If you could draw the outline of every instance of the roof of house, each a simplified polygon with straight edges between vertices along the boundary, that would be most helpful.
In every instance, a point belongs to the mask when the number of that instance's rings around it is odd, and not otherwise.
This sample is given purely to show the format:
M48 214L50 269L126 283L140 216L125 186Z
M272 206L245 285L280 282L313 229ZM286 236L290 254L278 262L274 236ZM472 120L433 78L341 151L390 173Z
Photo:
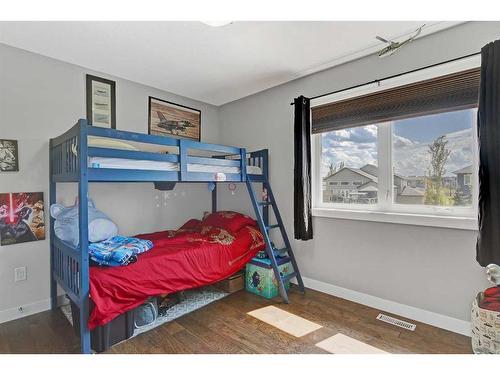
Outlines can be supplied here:
M473 173L472 169L472 165L468 165L470 166L467 166L458 170L454 171L453 174L471 174Z
M375 191L371 189L368 188L371 187L375 187L375 189L378 189L378 182L373 180L370 180L363 184L359 186L358 185L358 190L361 191Z
M406 179L412 181L421 180L425 180L426 178L426 176L419 176L413 175L411 176L407 176Z
M378 180L377 177L370 174L360 169L347 167L344 167L332 173L330 173L325 177L322 179L325 180L334 175L345 169L349 170L360 175L365 177L375 182L379 181Z
M378 191L378 189L376 185L368 185L366 183L364 187L360 187L359 190L361 192L374 192Z
M376 177L378 177L378 167L372 164L367 164L363 166L359 169L367 173Z
M400 194L402 196L420 196L418 197L424 196L425 192L425 190L420 188L414 188L409 186L405 186L405 187Z
M325 180L334 175L345 169L347 169L358 174L374 181L374 182L378 182L378 176L377 178L378 171L378 167L374 165L370 164L367 164L360 168L343 167L340 169L333 172L330 172L322 179ZM398 174L394 173L394 176L404 180L407 178ZM367 169L374 173L371 173L365 170Z
M369 173L362 170L362 169L348 168L354 172L359 174L365 177L370 179L375 182L378 182L378 180L377 176L375 176Z
M367 164L360 168L360 169L374 176L378 177L378 167L372 164ZM394 176L404 180L406 177L396 173L394 173Z

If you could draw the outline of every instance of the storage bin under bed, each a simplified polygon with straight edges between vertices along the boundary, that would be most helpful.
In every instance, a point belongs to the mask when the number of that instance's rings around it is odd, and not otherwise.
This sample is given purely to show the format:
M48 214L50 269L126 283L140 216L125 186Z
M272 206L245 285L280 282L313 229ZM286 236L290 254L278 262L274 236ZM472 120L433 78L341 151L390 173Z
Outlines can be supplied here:
M102 326L97 327L91 331L91 347L94 351L99 353L107 350L112 346L133 336L134 332L134 310L130 310L118 316L110 322ZM71 301L71 309L74 332L80 337L79 320L79 307ZM90 301L91 304L90 308L92 308L92 301Z

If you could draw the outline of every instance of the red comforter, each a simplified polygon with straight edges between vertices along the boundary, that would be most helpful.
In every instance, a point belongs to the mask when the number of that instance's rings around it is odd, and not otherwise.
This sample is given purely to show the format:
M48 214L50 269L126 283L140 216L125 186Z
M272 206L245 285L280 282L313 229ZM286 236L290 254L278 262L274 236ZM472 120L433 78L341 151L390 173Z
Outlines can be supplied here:
M216 227L206 226L198 226L188 227L186 225L177 231L166 231L140 235L136 237L152 240L154 245L153 249L139 256L138 262L126 266L105 268L99 267L90 267L90 296L94 305L88 322L89 329L106 324L119 315L142 304L148 297L185 290L218 282L241 269L257 252L265 247L262 235L256 227L246 226L235 233Z

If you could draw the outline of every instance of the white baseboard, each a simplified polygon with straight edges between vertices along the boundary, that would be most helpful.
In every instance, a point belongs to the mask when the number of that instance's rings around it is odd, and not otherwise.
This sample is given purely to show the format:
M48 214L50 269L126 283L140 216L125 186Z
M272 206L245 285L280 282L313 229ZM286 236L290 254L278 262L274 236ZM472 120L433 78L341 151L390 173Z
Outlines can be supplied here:
M309 278L303 277L304 284L308 288L351 301L377 309L440 328L471 337L471 322L451 317L388 300L344 288Z
M14 320L38 313L51 309L51 303L50 299L46 299L27 304L0 311L0 323L2 323ZM69 303L67 299L63 294L58 297L58 306Z

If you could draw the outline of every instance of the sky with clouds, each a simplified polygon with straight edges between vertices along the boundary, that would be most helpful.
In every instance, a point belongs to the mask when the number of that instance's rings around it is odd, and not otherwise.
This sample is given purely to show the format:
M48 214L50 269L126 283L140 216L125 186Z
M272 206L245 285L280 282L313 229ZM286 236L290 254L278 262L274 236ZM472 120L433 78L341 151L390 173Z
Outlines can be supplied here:
M446 175L454 175L451 173L472 163L472 134L471 125L475 110L463 110L442 114L426 116L405 120L395 121L393 125L393 156L395 171L400 174L407 176L416 175L425 175L430 164L430 155L428 151L428 145L439 136L445 135L448 142L447 147L451 152L446 168ZM334 166L343 161L347 167L359 168L368 163L377 165L377 126L373 125L366 126L326 133L322 134L322 159L321 172L324 177L327 173L331 162Z

